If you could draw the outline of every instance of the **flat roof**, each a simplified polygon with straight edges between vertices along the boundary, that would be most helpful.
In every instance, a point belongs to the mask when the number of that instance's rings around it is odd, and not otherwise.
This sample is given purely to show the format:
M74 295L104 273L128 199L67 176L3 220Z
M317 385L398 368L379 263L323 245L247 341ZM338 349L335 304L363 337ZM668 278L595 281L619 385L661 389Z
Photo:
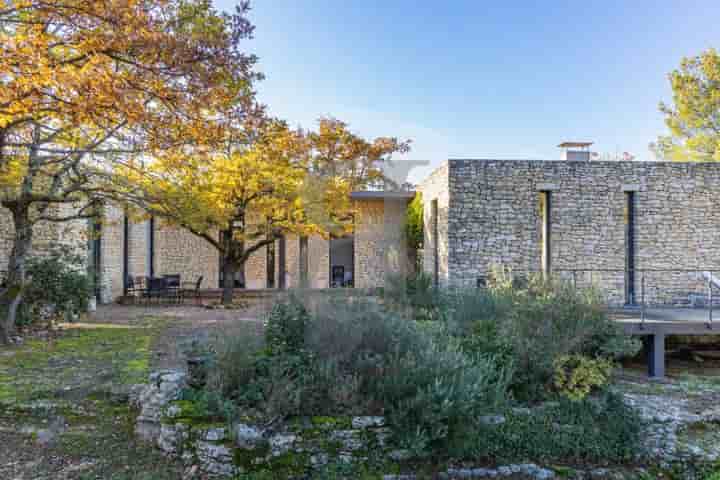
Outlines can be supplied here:
M559 148L568 148L583 147L587 147L591 146L595 142L564 142L558 145Z
M355 191L350 194L350 198L356 200L364 200L387 199L404 199L411 200L415 195L415 191L407 191L400 190L396 191Z

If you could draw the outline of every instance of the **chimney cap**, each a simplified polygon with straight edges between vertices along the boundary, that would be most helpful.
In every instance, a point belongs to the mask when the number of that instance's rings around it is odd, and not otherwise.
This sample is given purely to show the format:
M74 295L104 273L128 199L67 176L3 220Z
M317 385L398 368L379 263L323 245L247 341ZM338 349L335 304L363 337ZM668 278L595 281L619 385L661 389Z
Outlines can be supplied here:
M557 146L560 148L587 148L591 146L595 142L564 142L560 144Z

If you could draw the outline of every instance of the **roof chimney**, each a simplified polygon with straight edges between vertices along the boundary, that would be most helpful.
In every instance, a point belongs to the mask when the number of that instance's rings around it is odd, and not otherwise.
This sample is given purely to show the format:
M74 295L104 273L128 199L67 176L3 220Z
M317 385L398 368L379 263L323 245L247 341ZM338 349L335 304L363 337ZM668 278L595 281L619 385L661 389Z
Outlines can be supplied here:
M562 149L561 160L572 161L590 161L591 152L590 152L589 148L594 142L563 142L557 146Z

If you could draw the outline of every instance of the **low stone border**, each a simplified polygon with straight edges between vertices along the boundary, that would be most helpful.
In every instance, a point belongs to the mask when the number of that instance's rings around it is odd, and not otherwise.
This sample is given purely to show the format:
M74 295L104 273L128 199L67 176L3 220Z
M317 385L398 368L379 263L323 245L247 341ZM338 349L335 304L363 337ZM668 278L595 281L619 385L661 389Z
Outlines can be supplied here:
M186 464L211 476L230 476L248 472L267 470L287 478L302 477L308 472L332 463L370 463L374 466L388 465L388 472L400 470L398 464L409 458L408 452L395 449L388 442L391 433L383 417L306 417L294 419L279 426L237 422L232 425L210 422L197 411L194 403L180 400L182 391L187 387L187 375L180 371L162 371L151 374L149 384L136 386L130 394L131 401L139 410L136 426L136 433L169 455L181 458ZM697 423L717 424L720 420L720 409L715 408L702 413L690 412L686 400L659 395L647 395L624 392L625 401L639 410L646 422L645 457L667 466L679 462L713 462L720 459L720 445L716 442L704 442L699 445L681 441L679 433ZM543 480L556 478L595 479L636 478L637 472L604 469L555 471L532 464L519 464L492 468L451 468L436 477L442 479L502 478ZM384 480L414 480L414 475L387 474ZM501 416L486 418L487 423L505 421Z
M289 475L303 473L309 468L320 468L331 461L360 462L386 455L388 459L403 457L403 452L391 450L387 443L390 434L383 417L317 417L296 419L278 429L240 422L230 426L223 423L209 423L194 411L192 402L179 400L182 390L187 386L187 378L184 372L166 371L151 375L150 384L132 393L132 401L140 411L135 430L140 437L153 443L168 455L180 457L189 465L197 465L200 470L211 475L232 475L258 470L281 471Z

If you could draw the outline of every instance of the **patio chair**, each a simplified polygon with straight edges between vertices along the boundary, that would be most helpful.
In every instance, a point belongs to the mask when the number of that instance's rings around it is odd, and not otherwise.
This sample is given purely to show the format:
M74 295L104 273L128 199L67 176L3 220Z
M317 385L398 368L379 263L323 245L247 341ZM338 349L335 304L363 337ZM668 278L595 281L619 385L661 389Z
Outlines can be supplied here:
M167 286L167 282L165 278L147 278L147 288L143 292L143 297L146 299L146 303L150 304L154 298L159 300L167 296L168 289Z
M175 303L179 303L181 298L181 274L167 274L169 275L162 275L166 282L166 291L165 293L167 298L174 301Z
M125 286L125 296L127 297L131 297L133 302L134 302L136 294L137 293L135 287L134 278L131 276L127 276Z

